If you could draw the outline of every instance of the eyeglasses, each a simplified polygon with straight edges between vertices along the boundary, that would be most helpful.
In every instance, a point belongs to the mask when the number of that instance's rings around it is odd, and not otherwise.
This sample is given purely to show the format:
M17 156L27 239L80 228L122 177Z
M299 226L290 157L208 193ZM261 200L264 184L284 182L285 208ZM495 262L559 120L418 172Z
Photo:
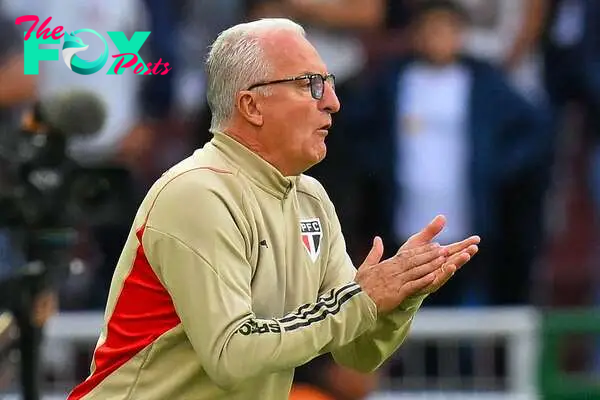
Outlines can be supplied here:
M283 79L264 82L258 83L251 86L246 90L251 90L255 88L268 85L273 84L303 80L308 79L310 84L311 94L312 97L317 100L321 100L323 96L325 87L325 82L328 82L332 87L332 89L335 89L335 76L332 74L328 74L324 76L320 74L306 74L301 76Z

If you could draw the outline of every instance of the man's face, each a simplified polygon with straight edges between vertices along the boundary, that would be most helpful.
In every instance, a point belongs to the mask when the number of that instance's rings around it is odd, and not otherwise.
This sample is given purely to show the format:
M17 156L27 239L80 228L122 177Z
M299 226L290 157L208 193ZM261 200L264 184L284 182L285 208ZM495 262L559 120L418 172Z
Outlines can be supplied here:
M462 49L462 44L463 24L459 17L448 11L433 11L423 17L419 23L417 29L417 45L420 53L433 63L440 64L445 64L453 62Z
M275 155L277 164L286 166L284 174L293 175L301 173L322 160L326 154L325 138L332 121L331 114L339 110L340 104L331 84L326 82L322 98L318 100L312 97L308 78L296 81L268 85L271 95L260 97L258 106L263 116L263 123L260 140L270 153ZM272 61L273 73L269 80L276 80L300 76L311 73L327 74L326 66L315 49L305 38L289 33L281 33L269 38L266 48L267 56Z

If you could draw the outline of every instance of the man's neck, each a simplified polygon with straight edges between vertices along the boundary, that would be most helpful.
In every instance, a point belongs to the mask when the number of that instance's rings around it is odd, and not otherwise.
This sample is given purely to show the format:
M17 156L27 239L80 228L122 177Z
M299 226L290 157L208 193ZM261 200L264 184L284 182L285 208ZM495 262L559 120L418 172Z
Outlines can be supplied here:
M285 160L267 149L256 137L257 135L253 133L249 134L239 129L231 127L222 130L223 133L226 134L243 145L263 159L274 167L284 176L298 175L292 173L284 167L285 165Z

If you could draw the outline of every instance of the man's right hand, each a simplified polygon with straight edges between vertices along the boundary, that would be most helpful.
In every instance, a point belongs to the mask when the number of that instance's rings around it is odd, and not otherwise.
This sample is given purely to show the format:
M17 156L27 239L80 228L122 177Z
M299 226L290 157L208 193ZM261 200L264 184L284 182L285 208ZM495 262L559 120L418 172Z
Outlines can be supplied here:
M409 297L418 293L432 283L436 276L435 272L446 262L449 250L436 243L430 243L404 250L400 250L395 256L380 262L383 252L383 244L381 238L376 237L371 250L363 263L359 268L356 277L356 281L375 303L379 313L386 313L393 310Z

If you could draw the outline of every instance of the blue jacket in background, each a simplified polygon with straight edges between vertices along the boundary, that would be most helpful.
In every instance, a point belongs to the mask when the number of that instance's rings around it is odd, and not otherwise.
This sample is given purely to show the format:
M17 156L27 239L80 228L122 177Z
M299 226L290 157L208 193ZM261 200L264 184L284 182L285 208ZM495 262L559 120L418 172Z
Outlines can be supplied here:
M469 70L472 78L468 108L468 133L471 139L470 186L473 209L474 233L483 235L489 243L497 231L498 218L496 201L502 188L514 180L523 178L543 180L547 174L548 155L551 148L551 144L546 113L535 107L517 94L509 85L500 71L489 64L469 57L461 57L459 62ZM362 229L366 235L379 234L389 243L398 243L393 234L393 215L397 202L402 196L394 175L397 163L396 138L403 133L397 123L398 103L401 89L401 78L408 66L417 61L417 57L411 56L390 62L382 69L365 78L364 86L354 101L345 104L353 120L347 130L360 176L355 180L364 184L369 196L366 222ZM432 160L442 166L444 161Z

